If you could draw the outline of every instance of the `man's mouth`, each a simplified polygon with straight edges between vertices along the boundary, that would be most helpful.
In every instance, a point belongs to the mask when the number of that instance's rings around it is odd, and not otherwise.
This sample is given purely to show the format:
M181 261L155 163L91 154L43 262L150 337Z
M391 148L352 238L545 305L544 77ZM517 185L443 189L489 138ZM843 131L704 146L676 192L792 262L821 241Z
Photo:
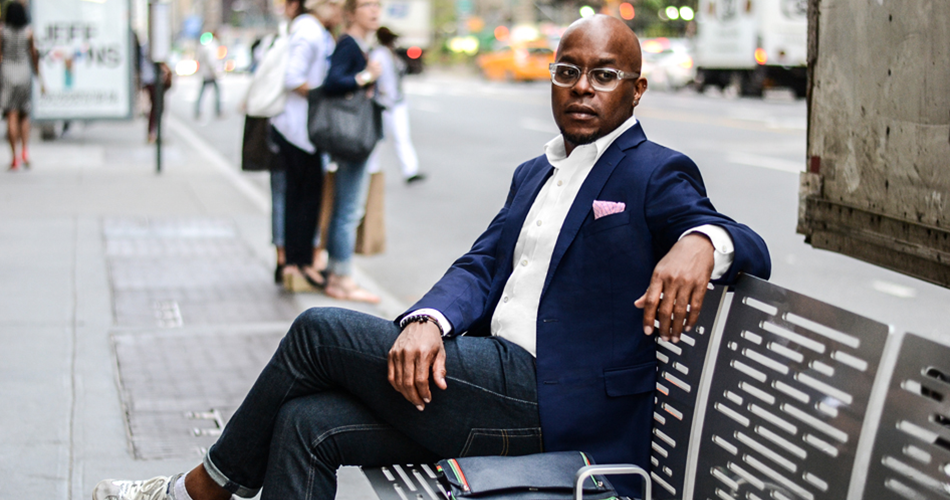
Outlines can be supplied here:
M580 120L595 118L597 115L596 111L590 107L578 105L568 106L565 110L565 114L570 117L576 119L582 119Z

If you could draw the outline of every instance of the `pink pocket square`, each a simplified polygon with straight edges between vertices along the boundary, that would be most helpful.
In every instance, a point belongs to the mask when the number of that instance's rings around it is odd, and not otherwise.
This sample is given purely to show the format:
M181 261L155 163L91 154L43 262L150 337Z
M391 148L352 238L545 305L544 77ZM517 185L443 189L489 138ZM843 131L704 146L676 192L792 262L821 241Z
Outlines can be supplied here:
M621 202L617 202L594 200L593 205L594 218L595 220L605 216L618 213L622 213L625 209L625 203Z

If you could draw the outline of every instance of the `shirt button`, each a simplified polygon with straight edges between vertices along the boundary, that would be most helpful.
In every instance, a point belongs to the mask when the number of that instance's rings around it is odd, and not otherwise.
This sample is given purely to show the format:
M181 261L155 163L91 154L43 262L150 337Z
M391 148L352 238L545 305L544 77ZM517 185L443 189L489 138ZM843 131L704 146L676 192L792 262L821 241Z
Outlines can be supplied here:
M558 180L557 182L557 186L562 186L563 182L562 180Z
M528 261L529 260L526 259L522 260L521 264L522 266L526 266L528 265Z
M542 221L540 220L539 220L536 222L537 226L541 226L542 225Z
M509 299L508 298L506 295L503 299L503 302L507 303Z

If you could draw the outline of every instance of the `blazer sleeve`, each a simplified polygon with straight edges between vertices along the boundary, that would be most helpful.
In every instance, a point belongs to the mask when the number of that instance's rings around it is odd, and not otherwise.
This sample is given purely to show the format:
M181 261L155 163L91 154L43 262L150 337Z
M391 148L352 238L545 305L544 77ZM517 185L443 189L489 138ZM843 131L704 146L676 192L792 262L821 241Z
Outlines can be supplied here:
M497 270L499 251L498 247L502 231L507 219L512 202L517 192L520 177L526 165L521 165L516 169L505 204L493 219L486 230L480 235L467 253L455 261L439 281L415 304L394 320L398 323L407 313L423 308L431 308L440 311L451 324L454 335L467 332L472 325L486 314L491 306L489 299L493 279Z
M704 224L713 224L724 228L733 240L735 251L734 260L729 270L715 282L729 284L734 283L741 271L768 280L771 268L770 256L764 240L750 228L716 211L708 197L698 168L687 156L676 153L667 158L652 174L647 187L644 211L648 225L654 240L654 251L657 256L665 255L676 242L683 232Z

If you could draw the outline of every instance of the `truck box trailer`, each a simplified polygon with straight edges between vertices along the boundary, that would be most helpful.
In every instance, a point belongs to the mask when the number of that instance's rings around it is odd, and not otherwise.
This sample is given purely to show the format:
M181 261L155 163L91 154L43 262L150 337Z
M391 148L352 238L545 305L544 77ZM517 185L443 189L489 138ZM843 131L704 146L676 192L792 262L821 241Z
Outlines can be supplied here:
M807 47L807 0L700 0L696 16L697 30L694 39L694 57L697 70L696 82L701 89L710 85L722 87L735 86L742 95L761 95L764 88L773 87L790 87L800 98L805 96L807 81L806 67Z
M950 3L946 0L809 0L809 77L807 149L807 170L801 174L798 230L812 246L837 252L950 288Z

